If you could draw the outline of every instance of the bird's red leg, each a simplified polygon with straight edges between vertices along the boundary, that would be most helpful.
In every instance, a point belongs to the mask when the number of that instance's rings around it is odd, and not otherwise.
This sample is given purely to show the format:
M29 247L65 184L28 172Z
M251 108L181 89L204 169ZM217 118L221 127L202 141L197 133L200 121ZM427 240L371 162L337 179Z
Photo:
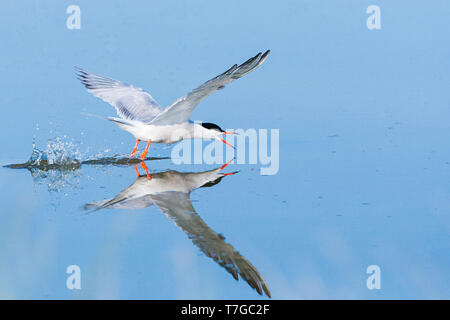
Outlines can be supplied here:
M137 177L141 177L140 176L138 169L136 165L134 165L134 168L136 172Z
M151 141L148 141L146 147L145 151L141 154L141 160L144 161L148 151Z
M148 169L145 163L146 162L141 162L141 167L145 170L148 180L151 180L152 179L150 174L148 173Z
M136 141L136 144L133 150L130 155L130 157L134 157L136 154L138 147L138 146L140 142L140 141L138 138Z

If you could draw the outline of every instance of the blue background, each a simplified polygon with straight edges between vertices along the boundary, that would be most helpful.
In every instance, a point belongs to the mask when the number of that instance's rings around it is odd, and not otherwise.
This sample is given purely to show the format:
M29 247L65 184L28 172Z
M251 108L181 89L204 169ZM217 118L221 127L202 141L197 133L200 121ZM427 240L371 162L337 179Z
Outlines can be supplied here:
M1 2L0 36L1 50L0 75L2 121L0 139L2 165L28 160L34 138L38 148L45 149L46 139L68 136L85 159L98 154L129 153L134 143L133 137L107 122L83 114L88 112L105 116L115 115L111 107L87 93L74 76L74 65L147 89L163 107L208 79L266 49L273 51L261 68L206 99L193 113L193 119L216 123L225 128L280 128L280 171L274 176L259 176L258 165L232 165L241 173L224 179L219 185L193 192L194 207L211 228L225 235L228 241L256 266L267 282L274 299L347 298L450 298L450 150L448 146L450 91L450 46L448 41L450 6L449 1L244 1L6 1ZM86 167L76 172L55 191L52 180L34 180L26 170L0 169L0 298L106 298L171 299L186 298L255 299L260 297L244 281L238 282L190 243L189 239L155 207L133 211L102 211L87 215L80 208L84 203L114 196L135 180L133 167ZM151 162L151 170L203 171L212 167L207 165L175 166L168 160ZM82 271L82 290L66 289L67 265L78 264ZM66 7L72 3L81 6L81 30L66 29ZM373 4L380 5L382 30L366 29L366 7ZM366 267L373 264L381 266L381 290L366 289ZM152 145L151 156L170 156L170 148Z

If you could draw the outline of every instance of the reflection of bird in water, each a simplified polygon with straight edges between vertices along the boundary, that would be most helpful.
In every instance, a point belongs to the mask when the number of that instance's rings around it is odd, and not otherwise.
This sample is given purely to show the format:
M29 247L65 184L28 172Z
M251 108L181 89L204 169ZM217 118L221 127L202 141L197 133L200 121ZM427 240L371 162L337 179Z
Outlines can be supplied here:
M229 145L221 136L233 132L226 132L217 125L212 123L194 123L190 120L191 114L196 106L207 96L213 92L221 89L226 85L251 72L261 65L267 57L270 51L269 50L262 54L261 52L240 65L234 65L228 70L203 84L171 104L164 111L151 95L139 88L118 81L113 79L93 74L77 67L77 75L89 92L114 106L120 118L111 117L107 118L123 129L131 133L136 139L136 144L131 154L132 158L136 153L140 141L147 141L147 147L140 157L144 160L151 142L160 143L173 143L185 139L197 138L210 140L215 139Z
M140 176L135 166L138 177L135 182L111 199L86 204L85 209L97 210L105 208L120 209L137 209L149 207L154 204L181 229L185 232L194 244L202 250L205 254L227 270L238 281L238 274L253 288L260 294L265 293L269 298L271 295L265 281L254 266L228 243L225 242L225 238L211 229L194 210L190 198L190 193L197 188L213 186L221 181L224 176L231 175L235 173L221 173L226 164L220 168L197 173L183 173L175 171L168 171L151 174L149 178L147 175ZM145 162L140 165L146 169Z

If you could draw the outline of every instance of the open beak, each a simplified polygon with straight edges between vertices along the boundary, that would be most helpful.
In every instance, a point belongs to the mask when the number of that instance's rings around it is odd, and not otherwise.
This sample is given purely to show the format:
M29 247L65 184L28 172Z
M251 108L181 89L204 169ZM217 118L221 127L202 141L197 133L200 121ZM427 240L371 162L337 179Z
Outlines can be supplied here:
M220 171L221 171L231 163L234 159L233 157L232 159L223 165L219 170Z
M217 140L221 141L227 145L233 148L234 149L236 148L223 139L219 137L217 137ZM222 135L233 134L237 134L237 133L230 131L225 131L220 134Z
M236 174L238 171L233 172L229 173L221 173L221 171L231 163L234 159L233 157L231 160L226 163L219 169L219 173L224 176L227 176Z
M217 140L221 141L225 144L233 148L234 149L236 148L223 139L219 137L216 137Z

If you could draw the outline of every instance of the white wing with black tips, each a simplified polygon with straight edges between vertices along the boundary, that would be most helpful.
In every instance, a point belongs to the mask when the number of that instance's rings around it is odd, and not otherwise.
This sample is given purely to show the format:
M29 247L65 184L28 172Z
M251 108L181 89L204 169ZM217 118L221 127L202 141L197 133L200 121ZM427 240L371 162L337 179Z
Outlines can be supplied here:
M223 73L206 82L189 93L175 101L154 119L150 123L154 125L168 125L177 124L189 121L193 110L204 98L213 92L221 89L226 85L240 78L258 68L265 60L270 52L268 49L264 54L259 53L240 65L235 65Z
M115 107L118 115L123 119L130 120L135 120L147 123L154 119L157 115L163 111L162 107L155 101L151 95L140 88L129 85L116 80L91 73L80 68L76 68L78 78L88 90L89 92Z
M239 276L261 295L265 293L268 297L272 297L265 281L254 266L228 243L223 236L213 231L201 218L195 211L190 200L189 194L180 192L167 192L151 196L153 201L160 209L165 214L180 228L186 233L191 240L202 252L228 271L237 281Z

